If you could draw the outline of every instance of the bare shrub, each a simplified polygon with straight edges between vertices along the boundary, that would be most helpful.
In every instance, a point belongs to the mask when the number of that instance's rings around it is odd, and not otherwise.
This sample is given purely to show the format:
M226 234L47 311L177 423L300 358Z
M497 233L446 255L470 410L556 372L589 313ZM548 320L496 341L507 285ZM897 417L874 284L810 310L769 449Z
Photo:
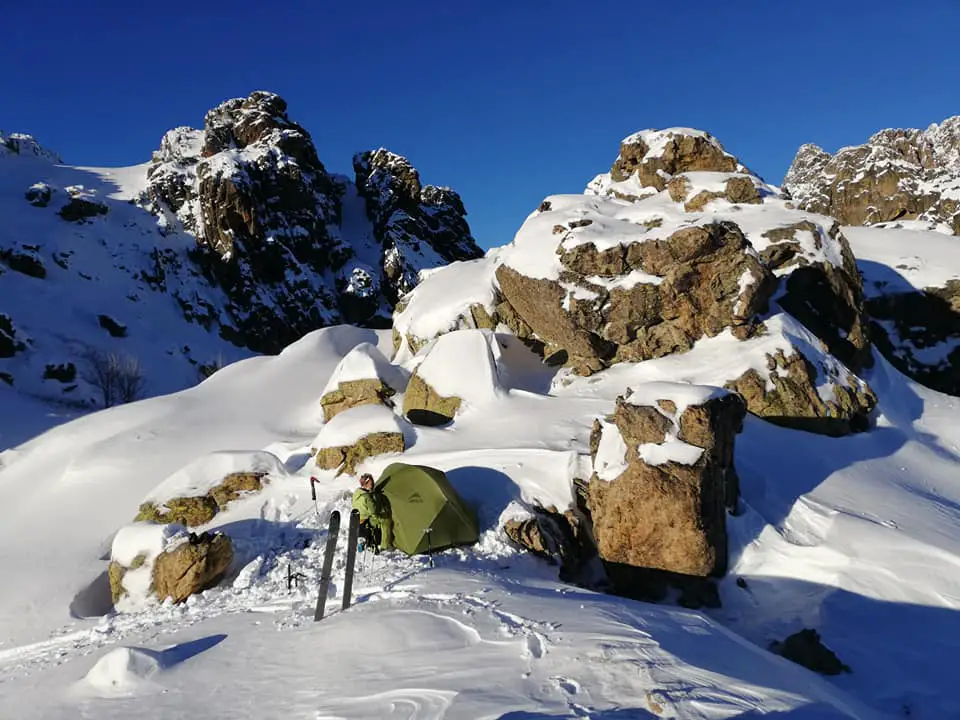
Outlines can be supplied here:
M132 356L121 356L115 353L106 353L92 348L85 356L86 368L84 379L96 388L101 394L104 408L134 401L142 398L146 384L142 367L138 359Z

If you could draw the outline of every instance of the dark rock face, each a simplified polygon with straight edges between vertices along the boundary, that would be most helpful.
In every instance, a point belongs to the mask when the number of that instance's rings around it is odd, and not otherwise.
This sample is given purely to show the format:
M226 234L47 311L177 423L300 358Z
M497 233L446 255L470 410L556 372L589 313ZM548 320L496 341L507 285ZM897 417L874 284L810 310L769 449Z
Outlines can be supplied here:
M483 254L473 240L465 218L466 212L458 194L450 188L421 185L419 174L405 158L381 148L373 152L361 153L353 158L358 192L366 201L367 213L373 225L374 233L382 248L385 283L384 289L392 303L416 285L418 268L432 255L444 263L479 258Z
M382 150L356 158L357 188L350 188L347 178L331 176L320 161L309 133L288 117L286 102L274 93L254 92L248 97L226 101L206 114L203 132L183 127L168 131L154 156L141 202L159 217L165 233L182 228L197 237L198 247L191 260L209 281L226 290L228 323L221 322L221 334L233 343L263 352L276 352L313 329L340 322L385 327L396 299L416 283L419 269L481 254L469 232L462 203L454 191L428 186L422 189L416 170L403 158ZM344 197L352 193L363 196L378 248L360 248L342 232ZM198 308L191 298L178 298L188 317L210 317L209 308Z
M828 648L822 643L819 633L812 629L804 629L788 637L782 642L775 642L770 646L771 651L815 672L825 675L835 675L852 672L850 668L839 660L835 653Z
M922 291L878 295L867 300L867 308L873 321L873 341L886 358L900 371L934 390L960 397L960 281L952 280L941 288L927 288ZM952 343L955 347L948 352L935 352L930 356L929 350L939 345Z
M960 115L923 129L889 129L878 132L862 145L844 148L832 155L815 145L807 144L800 148L784 180L784 187L802 209L833 216L845 225L872 225L900 220L917 220L947 226L955 234L960 234L960 203L955 199L960 180Z

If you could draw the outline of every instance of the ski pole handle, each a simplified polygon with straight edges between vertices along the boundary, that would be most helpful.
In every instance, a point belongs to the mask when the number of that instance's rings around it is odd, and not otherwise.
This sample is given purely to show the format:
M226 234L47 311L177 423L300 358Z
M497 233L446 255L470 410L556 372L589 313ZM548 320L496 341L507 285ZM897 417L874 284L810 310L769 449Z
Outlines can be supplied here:
M310 477L311 497L314 502L317 500L316 490L315 489L315 484L319 481L314 477Z

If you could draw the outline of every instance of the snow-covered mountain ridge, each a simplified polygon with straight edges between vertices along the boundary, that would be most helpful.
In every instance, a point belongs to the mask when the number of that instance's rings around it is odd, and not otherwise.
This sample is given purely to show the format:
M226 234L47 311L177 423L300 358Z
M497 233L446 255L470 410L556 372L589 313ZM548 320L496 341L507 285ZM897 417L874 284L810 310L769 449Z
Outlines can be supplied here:
M178 128L167 132L150 162L126 169L71 168L26 135L0 136L0 299L0 385L26 395L86 407L103 402L90 382L89 355L94 352L137 358L150 395L186 388L220 365L256 352L274 353L313 329L343 322L376 326L388 325L394 301L415 284L419 270L482 255L471 236L462 202L453 190L422 184L409 161L384 149L356 155L354 178L329 173L317 157L309 132L288 118L284 101L273 93L256 92L249 97L226 101L206 114L204 129Z

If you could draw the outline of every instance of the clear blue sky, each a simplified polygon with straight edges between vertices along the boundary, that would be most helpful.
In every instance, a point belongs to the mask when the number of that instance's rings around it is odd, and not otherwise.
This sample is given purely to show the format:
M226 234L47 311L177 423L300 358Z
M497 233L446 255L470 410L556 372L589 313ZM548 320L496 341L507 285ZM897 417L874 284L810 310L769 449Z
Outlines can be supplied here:
M861 142L881 127L921 127L960 112L960 0L806 0L682 2L527 0L429 0L169 2L159 3L47 0L11 15L0 51L3 72L0 129L31 133L73 165L125 165L146 161L166 130L177 125L201 126L204 112L219 102L260 88L276 91L288 100L290 116L311 131L322 161L331 171L350 172L352 153L382 145L411 158L425 182L450 185L462 194L476 238L486 247L509 241L524 217L549 193L578 192L595 174L609 169L622 137L640 128L684 125L708 130L765 179L779 184L799 144L812 141L830 150Z

